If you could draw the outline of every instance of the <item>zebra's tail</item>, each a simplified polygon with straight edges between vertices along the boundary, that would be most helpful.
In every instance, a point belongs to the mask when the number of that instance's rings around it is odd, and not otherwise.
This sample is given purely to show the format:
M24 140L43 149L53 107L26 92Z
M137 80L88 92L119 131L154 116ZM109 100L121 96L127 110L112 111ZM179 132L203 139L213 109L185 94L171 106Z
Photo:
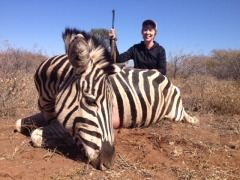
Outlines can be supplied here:
M200 123L199 119L197 117L193 116L193 117L189 115L184 111L184 115L183 120L187 122L188 123L196 125L199 125Z

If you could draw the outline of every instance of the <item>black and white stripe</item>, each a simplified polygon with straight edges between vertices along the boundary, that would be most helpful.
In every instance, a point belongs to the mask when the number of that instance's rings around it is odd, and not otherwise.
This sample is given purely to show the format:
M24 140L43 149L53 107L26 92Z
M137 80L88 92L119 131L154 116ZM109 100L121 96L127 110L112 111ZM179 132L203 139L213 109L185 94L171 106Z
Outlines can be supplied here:
M53 124L58 121L71 135L76 142L83 145L87 155L94 166L100 168L103 163L107 167L111 166L113 159L107 160L107 156L114 156L114 137L113 128L130 128L146 126L157 122L165 117L176 121L180 121L184 119L190 123L195 123L199 120L190 116L185 112L180 95L179 89L172 84L165 76L158 72L147 70L143 70L127 68L122 69L119 73L115 74L119 69L110 62L110 53L100 40L91 35L81 31L76 30L66 29L65 33L63 34L67 55L56 56L47 60L40 65L35 74L35 81L37 89L39 93L39 106L48 124ZM83 57L77 53L81 52L85 53L89 50L89 55ZM89 59L89 62L84 62L83 59ZM82 44L86 43L87 48ZM114 109L117 114L113 114Z

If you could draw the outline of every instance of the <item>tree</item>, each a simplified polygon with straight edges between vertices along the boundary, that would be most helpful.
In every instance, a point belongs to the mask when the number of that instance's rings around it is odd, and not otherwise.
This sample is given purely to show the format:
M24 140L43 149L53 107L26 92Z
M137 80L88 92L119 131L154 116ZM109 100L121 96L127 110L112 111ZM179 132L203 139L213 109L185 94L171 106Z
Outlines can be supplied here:
M196 55L192 55L192 53L186 54L183 51L183 49L179 50L181 51L175 52L170 52L169 56L168 57L167 72L167 76L170 78L176 79L177 77L180 78L186 79L194 75L207 75L206 66L206 64L209 58L200 54Z
M217 49L219 50L214 49L211 56L214 63L214 65L211 70L212 74L216 77L220 79L233 79L239 81L240 79L240 50L236 50L228 49L230 50L225 50Z

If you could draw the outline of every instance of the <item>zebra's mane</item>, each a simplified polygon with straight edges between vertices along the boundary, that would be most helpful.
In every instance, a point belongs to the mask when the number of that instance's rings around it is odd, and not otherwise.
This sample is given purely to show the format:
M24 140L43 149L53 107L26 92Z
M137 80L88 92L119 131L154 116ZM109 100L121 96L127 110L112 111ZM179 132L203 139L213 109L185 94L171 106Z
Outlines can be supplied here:
M75 38L76 35L81 34L82 34L85 39L87 42L91 41L91 45L89 42L89 44L94 47L91 47L89 48L94 49L98 47L104 48L108 53L110 53L106 43L105 40L105 38L99 35L93 34L89 32L83 31L85 30L81 30L74 28L66 28L64 32L62 33L62 37L65 44L65 52L67 53L68 46L67 48L66 46L70 45L71 41Z
M98 65L100 65L100 63L103 70L112 72L113 71L108 69L110 68L111 70L112 68L108 66L113 63L112 59L111 58L111 54L107 46L105 38L99 35L97 35L81 30L79 30L75 28L71 29L72 28L67 28L66 27L65 32L62 33L62 37L65 44L65 48L66 54L68 54L68 50L70 45L74 40L77 36L77 35L81 34L84 38L88 45L90 49L90 56L94 63L99 61Z

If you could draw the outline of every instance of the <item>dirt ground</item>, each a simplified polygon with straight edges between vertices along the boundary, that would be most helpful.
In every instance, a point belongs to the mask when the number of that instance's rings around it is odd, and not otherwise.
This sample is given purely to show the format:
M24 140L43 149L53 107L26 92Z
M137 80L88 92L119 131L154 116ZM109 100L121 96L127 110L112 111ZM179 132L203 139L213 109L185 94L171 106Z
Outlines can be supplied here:
M168 120L164 120L159 123L147 128L135 129L123 129L115 131L116 159L113 169L101 171L93 169L91 166L86 164L84 155L81 153L80 148L74 147L47 149L35 148L31 146L30 137L19 133L14 132L15 122L16 119L6 120L0 120L0 179L8 180L17 179L95 179L103 180L104 179L165 179L240 179L240 116L238 115L227 117L208 114L200 116L201 124L196 126L180 122L173 122Z

